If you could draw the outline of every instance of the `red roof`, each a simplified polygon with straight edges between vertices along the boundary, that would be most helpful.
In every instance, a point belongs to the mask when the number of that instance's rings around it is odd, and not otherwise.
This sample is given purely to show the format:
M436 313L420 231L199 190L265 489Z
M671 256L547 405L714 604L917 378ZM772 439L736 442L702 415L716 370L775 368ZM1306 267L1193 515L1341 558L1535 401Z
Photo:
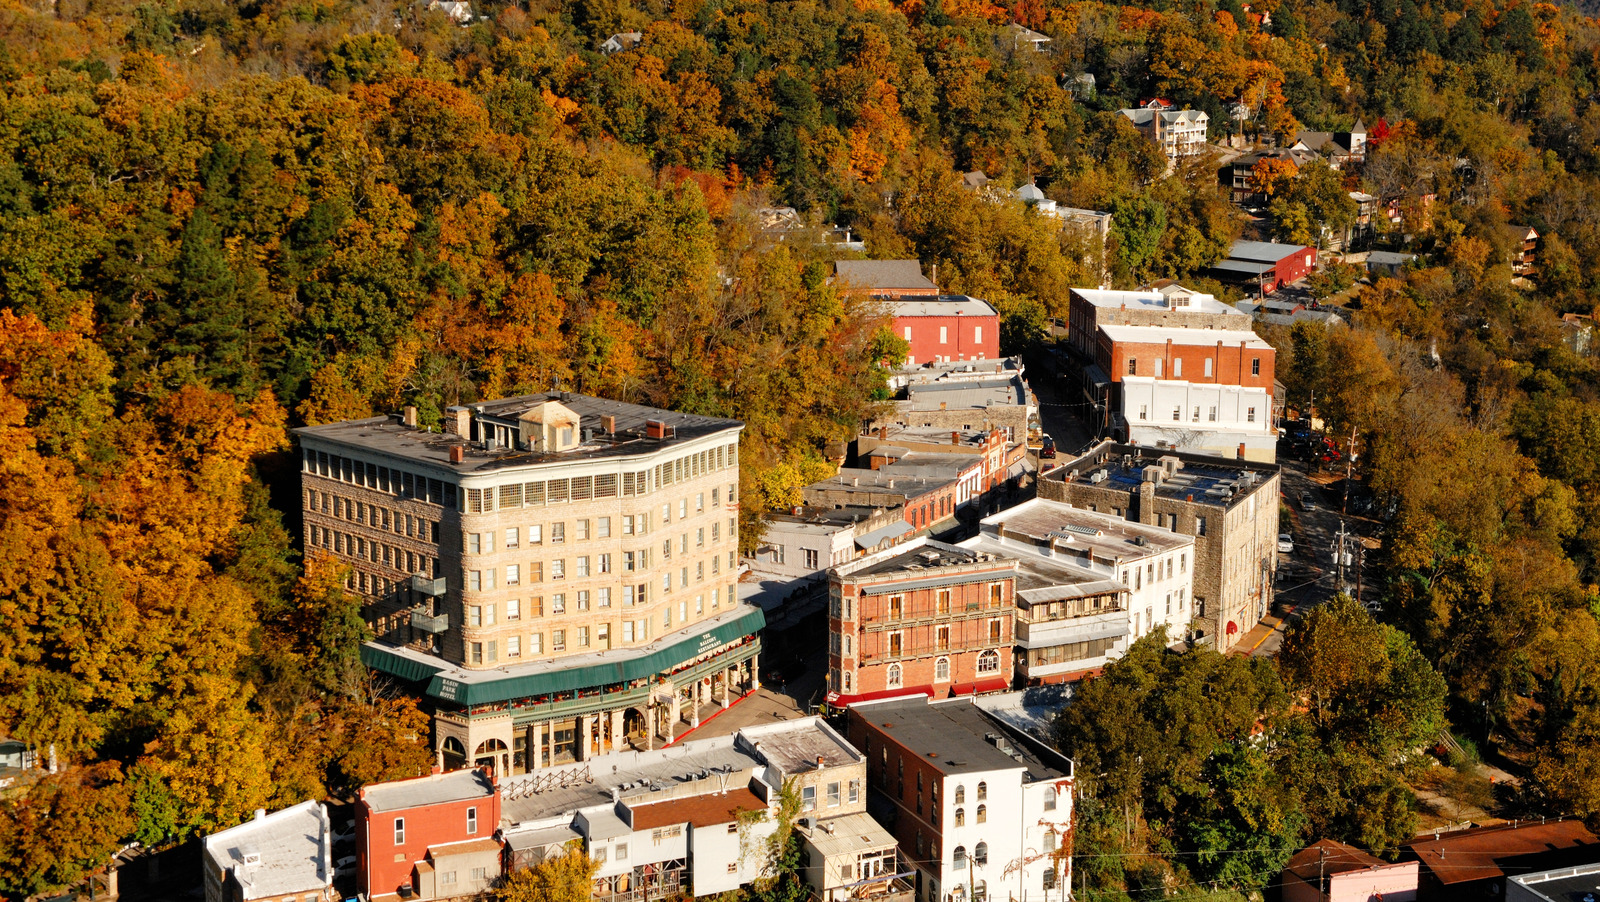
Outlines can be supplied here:
M1540 822L1531 821L1420 836L1402 846L1403 857L1418 860L1439 884L1448 885L1502 877L1515 859L1514 871L1518 873L1565 866L1575 851L1581 851L1579 857L1591 860L1600 849L1600 839L1579 820L1549 820Z
M1320 875L1332 875L1349 871L1380 867L1395 866L1379 859L1360 849L1332 839L1323 839L1305 848L1290 859L1285 869L1309 883L1315 883Z
M766 810L767 804L746 787L724 793L712 793L632 807L634 831L686 823L699 828L735 822L741 812Z

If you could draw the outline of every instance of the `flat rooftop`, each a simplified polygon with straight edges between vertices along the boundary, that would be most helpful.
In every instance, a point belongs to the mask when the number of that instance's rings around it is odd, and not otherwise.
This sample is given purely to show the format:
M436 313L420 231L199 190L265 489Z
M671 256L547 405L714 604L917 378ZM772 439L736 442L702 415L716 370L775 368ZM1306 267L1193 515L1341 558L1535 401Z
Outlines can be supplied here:
M260 862L239 873L243 897L247 900L322 889L332 882L332 863L325 855L321 840L329 825L319 802L307 801L211 835L204 840L204 850L223 870L242 866L245 852L260 854Z
M1278 465L1245 461L1196 453L1105 441L1076 458L1064 463L1041 478L1126 492L1135 491L1144 480L1144 469L1169 458L1176 460L1178 471L1157 484L1156 496L1230 508L1266 485L1281 471Z
M1417 859L1441 884L1448 885L1498 878L1509 872L1527 871L1592 863L1600 856L1600 840L1579 820L1548 820L1504 824L1417 837L1401 846L1402 859Z
M1191 536L1046 499L1036 498L981 520L980 527L984 536L997 537L1002 530L1008 536L1020 536L1036 542L1054 544L1080 553L1092 549L1095 558L1120 561L1160 554L1192 546L1195 540Z
M1138 291L1074 288L1071 293L1098 308L1125 308L1133 310L1180 313L1191 312L1228 315L1239 313L1234 308L1216 299L1213 295L1197 293L1187 295L1187 305L1174 307L1168 296L1158 291Z
M361 791L360 796L375 812L386 812L489 797L495 792L495 786L488 776L476 769L465 769L406 780L395 781L370 785Z
M1098 328L1109 338L1116 342L1170 343L1185 346L1238 346L1242 344L1253 350L1272 351L1272 346L1249 329L1227 330L1163 326L1103 325ZM1241 313L1244 318L1248 323L1248 315Z
M959 380L910 384L907 388L906 402L915 410L963 409L1026 404L1026 385L1017 377Z
M869 814L859 812L826 819L809 828L799 828L810 843L816 847L825 860L842 856L850 856L890 848L897 845L897 840ZM828 829L822 829L825 823Z
M1600 894L1600 862L1584 866L1576 866L1514 876L1509 878L1537 895L1552 902L1583 902L1587 898L1593 898Z
M579 417L581 434L589 437L572 450L561 452L537 452L507 449L484 451L483 444L452 433L426 431L406 426L398 415L295 428L297 436L337 444L383 456L426 464L436 469L464 475L559 462L626 457L653 453L663 448L743 427L738 420L671 412L656 408L571 393L547 392L467 405L476 417L515 421L523 413L549 401L558 401ZM659 421L672 428L667 438L649 438L646 433L647 421ZM450 460L451 447L463 447L464 459L458 464ZM602 417L615 417L615 432L604 433Z
M821 719L812 718L816 727L807 729L796 729L788 723L766 724L743 728L739 735L754 748L766 762L788 776L817 769L819 759L825 768L839 767L864 762L864 756Z
M982 712L969 697L932 702L925 697L856 704L851 710L932 767L947 775L1016 769L1024 770L1030 783L1070 777L1068 772L1043 759L1031 745L1017 740L1001 723Z
M1047 558L1036 551L1031 553L1012 544L1003 543L990 536L979 536L964 541L961 547L979 553L984 553L1016 562L1016 590L1019 606L1026 607L1036 604L1121 592L1125 587L1107 574L1071 564L1068 560Z
M816 716L745 728L731 735L689 740L657 750L619 752L598 756L587 761L543 768L507 779L501 784L502 814L507 824L536 822L611 803L613 788L623 802L665 801L675 794L687 798L707 792L746 787L756 770L771 764L777 768L800 750L825 749L821 753L833 760L855 750ZM843 751L827 751L828 744L842 745Z
M982 317L992 317L997 315L996 309L983 300L961 295L942 295L935 297L905 297L887 302L890 314L897 317L963 316Z
M992 558L984 553L929 539L922 542L915 542L879 556L865 558L854 566L847 565L837 568L842 576L850 578L870 577L913 572L933 575L928 571L992 562Z
M1272 242L1237 240L1232 244L1229 253L1229 259L1257 262L1266 262L1275 263L1299 252L1309 250L1304 246Z
M952 471L948 476L932 477L891 472L887 469L877 470L854 468L844 468L836 475L805 487L804 492L809 490L858 493L895 493L907 498L912 498L947 487L958 481L958 475Z

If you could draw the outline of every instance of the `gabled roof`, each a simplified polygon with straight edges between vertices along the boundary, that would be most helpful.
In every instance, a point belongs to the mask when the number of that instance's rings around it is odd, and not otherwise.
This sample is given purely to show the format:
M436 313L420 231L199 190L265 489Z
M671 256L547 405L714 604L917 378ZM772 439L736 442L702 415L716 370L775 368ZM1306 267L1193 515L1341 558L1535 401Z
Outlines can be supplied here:
M1410 864L1396 865L1379 859L1360 849L1332 839L1322 839L1304 849L1292 857L1284 869L1309 883L1316 884L1320 876L1329 876L1350 871L1374 868L1405 866Z

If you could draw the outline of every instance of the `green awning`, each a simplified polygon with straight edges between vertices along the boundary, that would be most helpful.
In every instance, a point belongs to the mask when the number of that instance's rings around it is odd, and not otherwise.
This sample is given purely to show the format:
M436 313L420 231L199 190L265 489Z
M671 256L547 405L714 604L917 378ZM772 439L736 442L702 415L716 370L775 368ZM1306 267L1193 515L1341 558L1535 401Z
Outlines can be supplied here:
M463 706L558 694L629 682L669 671L703 654L757 632L765 626L763 611L753 607L741 616L638 657L620 658L616 661L521 675L508 675L493 679L462 681L441 675L451 666L442 661L436 666L388 651L379 646L363 645L362 660L367 666L413 682L429 679L427 695Z

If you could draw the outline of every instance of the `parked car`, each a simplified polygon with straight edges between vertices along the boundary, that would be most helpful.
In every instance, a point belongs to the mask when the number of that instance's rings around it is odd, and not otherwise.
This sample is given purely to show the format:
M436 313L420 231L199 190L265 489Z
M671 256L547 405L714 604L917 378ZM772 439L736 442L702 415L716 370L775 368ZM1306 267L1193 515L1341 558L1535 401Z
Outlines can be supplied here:
M1056 456L1056 447L1053 438L1046 434L1042 441L1042 445L1038 455L1041 460L1046 459L1054 459Z
M1315 497L1311 491L1303 491L1300 496L1301 507L1305 511L1312 511L1316 509L1316 502Z
M355 873L357 866L357 858L354 856L345 856L336 861L334 867L334 873L336 877L348 876Z
M1285 533L1278 536L1277 549L1280 554L1292 554L1295 548L1293 540L1290 534Z
M355 823L352 821L335 826L332 832L332 839L336 842L341 842L355 839Z

